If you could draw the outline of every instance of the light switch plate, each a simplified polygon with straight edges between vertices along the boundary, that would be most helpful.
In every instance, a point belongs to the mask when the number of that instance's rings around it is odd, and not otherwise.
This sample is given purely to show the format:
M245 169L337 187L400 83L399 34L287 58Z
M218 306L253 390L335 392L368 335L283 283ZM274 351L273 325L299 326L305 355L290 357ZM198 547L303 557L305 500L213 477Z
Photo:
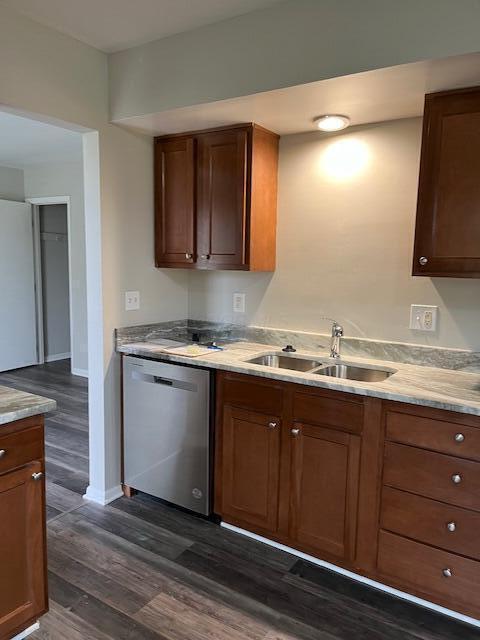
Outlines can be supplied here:
M138 310L140 307L140 295L139 291L125 291L125 311Z
M430 305L411 305L410 316L410 329L421 331L432 332L436 331L437 323L438 307Z
M234 293L233 296L233 311L236 313L245 313L245 300L246 296L245 293Z

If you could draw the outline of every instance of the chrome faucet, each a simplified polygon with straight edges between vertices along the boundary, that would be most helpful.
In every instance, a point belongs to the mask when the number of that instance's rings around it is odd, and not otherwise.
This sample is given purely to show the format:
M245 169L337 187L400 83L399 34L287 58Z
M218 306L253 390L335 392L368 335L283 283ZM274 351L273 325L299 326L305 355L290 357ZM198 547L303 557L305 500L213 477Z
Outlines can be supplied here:
M344 334L343 327L334 320L332 320L332 327L330 349L330 357L335 358L340 358L341 338Z

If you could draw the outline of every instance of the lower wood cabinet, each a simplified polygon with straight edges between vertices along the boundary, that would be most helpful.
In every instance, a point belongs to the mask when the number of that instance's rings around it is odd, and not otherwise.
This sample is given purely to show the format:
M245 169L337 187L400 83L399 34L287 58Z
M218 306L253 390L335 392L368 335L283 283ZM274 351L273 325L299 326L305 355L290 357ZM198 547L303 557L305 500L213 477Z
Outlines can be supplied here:
M223 452L222 483L223 491L222 510L224 514L271 532L276 532L278 524L278 513L280 462L280 418L225 405L223 415Z
M45 498L43 447L43 427L38 418L17 422L2 428L0 432L0 448L4 453L2 457L2 472L0 478L0 640L6 640L26 628L40 617L48 608L46 573L46 543ZM9 460L15 465L18 458L18 442L30 442L32 450L41 453L40 459L21 465L8 468Z
M292 460L290 490L290 537L301 546L306 546L320 554L325 553L353 562L355 554L356 528L358 497L360 450L360 437L334 430L306 424L294 423L291 432L291 456Z
M480 618L480 461L479 457L480 417L325 390L245 375L221 372L217 376L217 398L215 474L215 511L225 521L383 583L465 614Z
M352 403L347 399L342 403L342 394L313 392L299 394L297 386L232 374L219 373L217 380L217 403L215 510L226 521L310 553L350 566L354 565L356 552L358 499L359 495L363 401ZM303 419L308 416L316 423L310 424Z

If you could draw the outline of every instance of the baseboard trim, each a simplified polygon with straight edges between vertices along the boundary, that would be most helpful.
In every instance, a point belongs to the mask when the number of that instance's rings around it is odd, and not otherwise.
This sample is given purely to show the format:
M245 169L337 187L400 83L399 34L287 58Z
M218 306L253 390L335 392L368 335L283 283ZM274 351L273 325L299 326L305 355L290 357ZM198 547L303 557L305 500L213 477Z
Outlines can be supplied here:
M222 521L220 526L278 549L317 565L330 570L354 580L405 600L471 625L476 627L480 627L480 620L465 615L396 589L387 585L378 582L319 559L287 546L268 539L238 527Z
M70 351L69 353L64 353L56 354L45 356L45 362L53 362L68 359L70 359L71 355Z
M71 373L74 375L80 376L81 377L88 378L88 370L84 369L74 368L72 368Z
M105 492L97 489L89 485L87 488L86 492L83 496L84 500L92 502L105 506L115 500L123 496L123 491L121 485L112 488Z
M12 640L22 640L33 633L34 632L40 629L40 625L38 621L17 635L12 638Z

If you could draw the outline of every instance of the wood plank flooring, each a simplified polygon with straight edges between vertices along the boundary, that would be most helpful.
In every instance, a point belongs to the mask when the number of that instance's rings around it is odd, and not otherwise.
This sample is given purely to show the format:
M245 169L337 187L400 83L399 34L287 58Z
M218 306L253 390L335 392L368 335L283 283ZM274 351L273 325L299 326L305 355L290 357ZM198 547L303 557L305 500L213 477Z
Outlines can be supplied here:
M214 523L167 506L159 501L141 494L131 499L122 498L105 507L83 502L81 497L87 484L88 445L86 380L69 375L67 361L0 374L0 383L57 398L59 410L47 418L47 498L49 510L49 570L50 612L41 619L41 629L30 637L34 640L440 640L480 640L480 631L403 601L221 528Z

